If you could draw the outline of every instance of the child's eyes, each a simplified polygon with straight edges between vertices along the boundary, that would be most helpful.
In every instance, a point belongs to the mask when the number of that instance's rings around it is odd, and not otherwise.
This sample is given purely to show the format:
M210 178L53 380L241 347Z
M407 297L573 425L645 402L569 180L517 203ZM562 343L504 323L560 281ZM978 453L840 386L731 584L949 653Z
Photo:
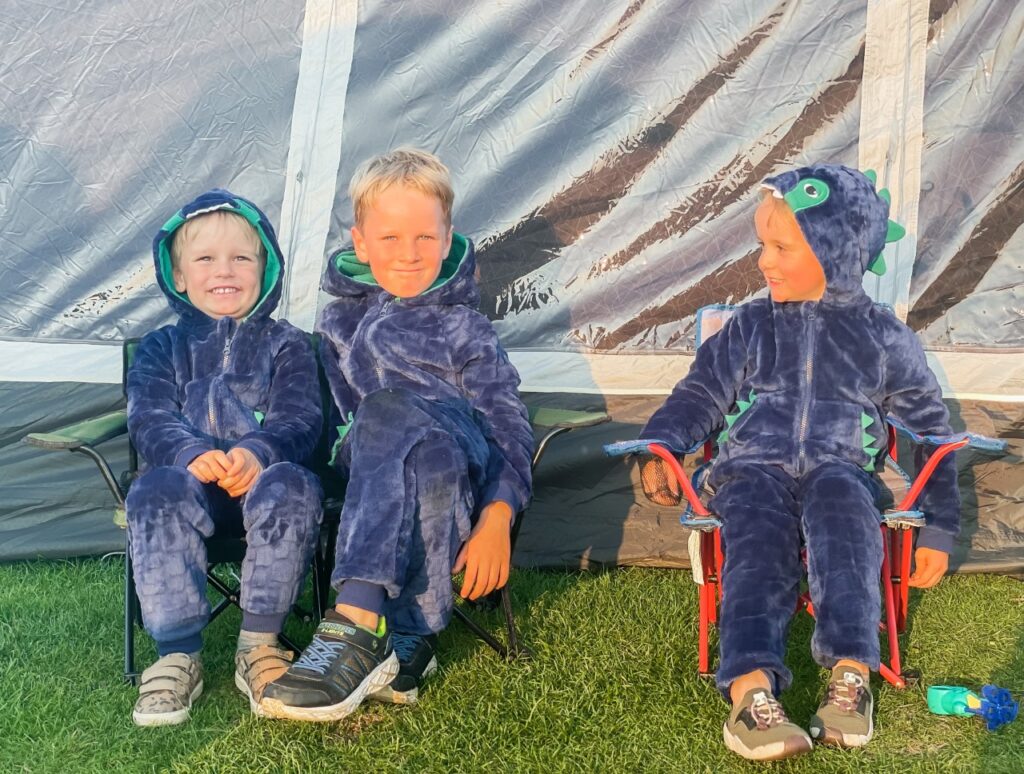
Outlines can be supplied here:
M250 262L254 259L250 256L246 255L239 255L235 257L236 262L237 261Z
M418 237L419 239L426 240L430 240L432 241L436 239L436 237L432 235L424 234Z

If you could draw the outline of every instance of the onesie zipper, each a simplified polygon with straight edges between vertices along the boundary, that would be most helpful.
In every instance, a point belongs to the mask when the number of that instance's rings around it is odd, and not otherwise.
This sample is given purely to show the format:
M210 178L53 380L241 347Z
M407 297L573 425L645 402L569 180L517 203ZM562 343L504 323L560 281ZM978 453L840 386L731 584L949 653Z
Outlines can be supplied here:
M379 384L382 389L385 387L384 380L384 371L379 359L377 359L374 364L375 371L378 379ZM398 297L389 297L382 305L378 315L378 319L382 318L388 311L393 301L398 301Z
M208 410L211 435L216 436L216 426L215 407L214 392L211 388L208 403ZM234 335L230 332L227 336L222 352L222 359L221 366L222 372L226 371L228 363L231 343Z
M805 379L805 391L804 404L799 428L798 445L799 450L797 468L799 472L803 474L806 455L805 443L809 421L809 414L812 398L813 360L816 334L815 309L809 312L808 318L810 325L810 334L808 340L808 349L804 365Z

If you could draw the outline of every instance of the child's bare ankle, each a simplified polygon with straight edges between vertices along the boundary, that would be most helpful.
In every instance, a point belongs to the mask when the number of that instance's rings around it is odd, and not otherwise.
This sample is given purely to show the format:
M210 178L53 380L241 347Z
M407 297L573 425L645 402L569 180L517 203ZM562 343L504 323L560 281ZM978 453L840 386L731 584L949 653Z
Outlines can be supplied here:
M335 611L344 616L353 623L374 632L379 625L379 615L374 612L365 610L351 605L344 604L340 604L335 606Z

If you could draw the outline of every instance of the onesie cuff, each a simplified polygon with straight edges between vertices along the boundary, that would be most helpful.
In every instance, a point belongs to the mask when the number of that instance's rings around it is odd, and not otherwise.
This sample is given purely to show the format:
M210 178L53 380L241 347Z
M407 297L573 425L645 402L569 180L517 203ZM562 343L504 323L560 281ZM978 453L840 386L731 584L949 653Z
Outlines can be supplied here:
M522 506L522 504L510 485L505 482L499 482L487 486L480 501L485 505L497 501L502 501L506 503L511 507L513 514L513 524Z
M260 440L250 436L244 438L234 445L235 448L243 448L251 452L256 458L264 470L270 466L276 460L272 460L267 445Z
M940 531L933 528L925 527L920 530L917 541L917 547L920 548L924 547L941 551L951 555L955 545L955 536L947 532Z
M199 456L212 449L201 445L193 445L187 447L179 452L174 459L174 466L187 468L189 464Z

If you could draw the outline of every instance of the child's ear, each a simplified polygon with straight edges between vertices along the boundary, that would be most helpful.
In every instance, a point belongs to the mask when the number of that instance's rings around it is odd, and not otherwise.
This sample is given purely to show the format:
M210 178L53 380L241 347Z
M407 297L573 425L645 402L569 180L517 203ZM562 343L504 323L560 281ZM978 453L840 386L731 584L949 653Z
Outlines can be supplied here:
M179 268L175 267L172 270L172 277L175 290L179 293L186 293L186 284L184 275Z
M350 230L357 259L361 262L365 263L369 263L365 250L366 246L365 240L358 227L359 226L353 226Z

